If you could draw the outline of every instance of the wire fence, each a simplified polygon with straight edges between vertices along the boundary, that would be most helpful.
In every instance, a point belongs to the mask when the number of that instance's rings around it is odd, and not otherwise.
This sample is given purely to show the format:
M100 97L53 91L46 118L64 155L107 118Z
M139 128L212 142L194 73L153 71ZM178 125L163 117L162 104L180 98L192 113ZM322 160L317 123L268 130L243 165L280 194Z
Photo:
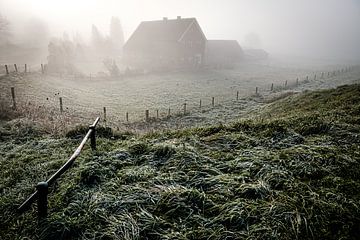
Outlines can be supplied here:
M2 109L8 108L25 114L34 120L45 119L50 122L63 122L63 126L77 124L83 124L97 116L102 116L105 124L111 127L115 127L121 129L136 124L145 124L158 121L166 121L170 120L174 117L188 116L194 113L199 114L207 112L228 105L239 104L249 98L259 98L284 91L290 90L312 81L324 81L340 74L354 70L357 66L352 66L330 71L323 71L317 72L291 80L283 80L282 84L267 83L260 86L256 86L252 90L246 92L232 89L226 94L219 95L215 93L213 96L204 94L198 98L195 97L189 100L185 99L174 99L170 102L162 102L158 108L153 104L148 104L152 106L139 106L135 109L123 111L116 108L116 103L101 106L100 103L96 103L96 95L92 102L86 103L77 101L77 99L58 92L51 96L38 94L31 94L31 89L18 92L16 87L12 87L7 91L1 93L0 98L2 105ZM28 66L23 65L22 73L14 64L10 69L8 65L8 75L16 77L23 77L27 74L37 77L53 76L55 77L60 75L47 74L44 70L45 65L29 66L29 70L33 68L33 72L28 73ZM82 75L76 76L66 75L62 77L69 79L88 78L92 77ZM26 77L22 79L26 82Z

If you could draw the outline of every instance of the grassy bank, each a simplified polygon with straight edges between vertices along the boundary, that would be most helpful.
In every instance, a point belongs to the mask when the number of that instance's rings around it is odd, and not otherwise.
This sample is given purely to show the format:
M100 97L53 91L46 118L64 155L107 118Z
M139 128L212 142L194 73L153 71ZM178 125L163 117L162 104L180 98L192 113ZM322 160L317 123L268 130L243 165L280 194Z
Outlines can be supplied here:
M98 151L94 154L88 147L70 170L52 187L49 197L49 217L39 223L36 218L36 205L23 215L17 215L14 210L33 190L35 183L46 179L62 165L76 147L84 130L79 128L62 137L48 136L40 128L18 119L2 123L0 139L0 192L0 239L10 239L28 237L32 239L250 239L359 239L360 219L360 120L360 85L350 85L335 89L294 95L269 104L260 115L248 120L242 120L229 125L221 125L177 131L156 132L142 136L127 134L112 134L102 128L98 140Z

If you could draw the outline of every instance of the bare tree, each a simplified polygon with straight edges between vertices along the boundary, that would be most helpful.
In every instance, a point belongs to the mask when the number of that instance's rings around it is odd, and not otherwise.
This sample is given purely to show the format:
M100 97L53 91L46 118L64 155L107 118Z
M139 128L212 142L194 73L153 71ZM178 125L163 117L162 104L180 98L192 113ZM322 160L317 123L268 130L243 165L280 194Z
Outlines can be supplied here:
M124 43L124 35L122 26L119 18L115 17L113 17L111 18L110 29L110 38L115 51L120 51L121 53Z

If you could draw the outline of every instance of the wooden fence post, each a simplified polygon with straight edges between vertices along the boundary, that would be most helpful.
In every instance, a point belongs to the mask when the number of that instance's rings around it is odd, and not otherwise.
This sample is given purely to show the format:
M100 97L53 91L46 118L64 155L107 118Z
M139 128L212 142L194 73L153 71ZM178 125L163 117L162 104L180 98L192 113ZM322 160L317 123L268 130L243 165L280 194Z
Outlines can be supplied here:
M236 96L236 100L239 100L239 91L237 91Z
M26 74L27 70L27 64L25 64L24 67L24 71Z
M272 82L271 86L270 91L273 91L274 85Z
M285 88L287 88L288 81L286 79L285 84Z
M330 72L328 72L327 76L329 77L330 76Z
M300 85L299 84L299 79L297 77L296 82L296 86Z
M257 96L258 92L258 87L256 87L255 91L256 89L255 93Z
M18 71L17 66L18 65L14 64L15 71L17 74Z
M107 124L107 114L106 107L103 107L103 108L104 122L106 128Z
M184 103L183 106L184 115L186 115L186 105L188 104Z
M159 110L157 108L156 113L157 119L159 119Z
M48 183L46 182L39 182L36 187L36 188L38 192L38 215L39 219L48 217L47 216L47 207L48 203L47 199L48 191Z
M321 77L323 80L324 76L324 72L322 72Z
M314 78L315 81L317 76L317 75L315 73Z
M149 120L149 110L145 110L145 121L148 122Z
M129 120L128 116L128 112L126 112L126 119L127 123Z
M200 110L202 106L202 100L200 98L199 105Z
M13 104L12 109L15 110L17 109L16 104L15 95L15 91L14 87L11 87L11 91L12 99Z
M63 113L63 104L62 97L59 98L60 106L60 112Z
M43 75L44 73L44 67L42 63L41 64L41 71Z
M7 65L5 65L6 72L7 76L9 74L9 70Z
M171 114L171 110L169 106L168 112L168 116L169 118Z
M95 151L96 149L96 130L94 125L90 125L89 128L89 130L93 130L92 131L90 135L90 139L91 149Z
M212 97L212 106L213 108L215 104L214 97Z
M306 81L308 81L309 80L307 75L306 77Z

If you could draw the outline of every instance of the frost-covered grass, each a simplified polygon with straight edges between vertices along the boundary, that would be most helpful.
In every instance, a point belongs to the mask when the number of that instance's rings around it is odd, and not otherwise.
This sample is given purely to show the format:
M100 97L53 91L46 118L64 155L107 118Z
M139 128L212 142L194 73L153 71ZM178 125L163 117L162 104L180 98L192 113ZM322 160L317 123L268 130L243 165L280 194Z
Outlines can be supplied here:
M33 190L34 184L47 178L68 158L79 142L85 129L78 128L68 133L66 137L47 136L37 127L32 127L22 122L10 122L2 123L0 143L0 189L0 239L10 239L26 237L33 239L284 239L359 239L360 219L360 114L360 85L349 85L335 89L292 95L269 104L255 117L248 120L240 120L230 124L215 124L211 126L169 131L156 131L139 137L130 133L113 133L106 129L101 128L98 135L98 152L92 152L88 146L71 169L52 187L49 196L49 217L39 223L36 218L36 204L24 215L17 215L14 210ZM26 134L21 134L20 129L26 129Z
M335 76L320 78L320 72L337 70L345 66L320 67L316 69L312 68L284 67L245 63L241 63L235 69L213 69L191 72L177 72L152 74L123 78L98 78L86 76L73 76L43 75L37 72L16 74L12 72L10 76L2 76L0 80L0 91L4 91L0 97L0 101L10 101L10 87L15 87L16 96L19 106L30 102L33 106L50 109L54 112L53 116L59 114L59 97L62 97L64 106L64 114L75 115L83 117L85 123L95 115L102 115L103 107L107 108L108 121L115 127L125 122L126 111L128 113L130 122L144 120L146 108L150 111L150 116L155 118L158 109L160 117L166 117L170 107L172 115L183 112L183 105L186 101L188 111L197 112L200 99L202 100L203 110L211 108L211 99L215 96L215 105L232 104L231 100L236 100L236 91L239 91L239 98L245 98L255 94L255 87L259 88L260 95L269 95L272 82L276 91L282 89L288 80L288 87L293 89L297 77L301 85L295 91L300 91L308 88L316 89L326 85L327 88L347 83L354 79L354 75L359 76L359 68L348 72L339 73ZM309 76L309 81L304 85L305 76ZM318 77L316 81L312 81L316 73Z

